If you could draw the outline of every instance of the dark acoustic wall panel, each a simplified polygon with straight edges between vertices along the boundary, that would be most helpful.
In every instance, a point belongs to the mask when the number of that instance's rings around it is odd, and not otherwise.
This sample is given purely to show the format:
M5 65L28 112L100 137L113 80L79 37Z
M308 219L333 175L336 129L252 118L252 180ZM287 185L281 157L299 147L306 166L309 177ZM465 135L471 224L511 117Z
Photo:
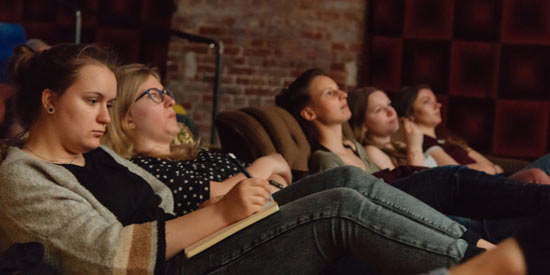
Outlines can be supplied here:
M429 84L443 104L442 112L443 120L442 126L467 140L475 149L495 155L528 158L535 158L549 151L550 93L550 0L370 0L370 22L368 34L371 47L368 67L363 83L393 92L406 85Z
M39 38L51 44L64 43L73 43L75 39L75 8L81 9L82 18L81 41L85 43L101 42L112 46L118 52L121 63L138 62L150 64L159 67L161 72L165 72L168 44L170 36L169 31L172 15L175 10L175 2L170 0L26 0L0 0L0 21L18 23L24 26L27 38Z
M453 41L451 48L451 59L450 78L449 93L453 95L471 97L487 98L492 97L496 94L496 87L497 67L495 64L498 60L499 47L491 43L462 41Z
M434 93L446 93L448 89L450 50L450 45L449 41L436 41L414 40L406 40L404 44L403 59L403 68L402 73L404 85L412 85L420 83L427 83L434 88Z
M500 74L500 95L502 98L515 99L529 99L542 100L547 99L550 92L549 82L550 70L550 47L526 45L504 45L502 49Z
M377 83L378 87L385 90L394 91L398 90L402 72L401 71L402 66L401 62L403 53L403 46L402 39L396 38L376 37L373 41L372 45L373 57L370 64L371 76L375 83Z
M497 41L500 36L500 22L501 14L500 1L496 0L460 0L455 2L454 25L453 36L455 39L481 41Z
M404 33L405 37L410 38L445 39L451 38L454 3L454 0L407 0L405 3L405 18Z
M494 103L492 100L484 99L477 99L461 97L454 97L448 100L447 127L457 133L469 143L472 147L482 151L487 151L491 149L492 135L491 131L486 130L492 128L494 121Z
M535 158L540 156L540 152L544 152L547 148L548 137L547 134L549 120L548 122L549 103L541 101L525 101L503 100L498 100L496 104L496 110L495 133L493 143L493 150L509 156L519 156Z

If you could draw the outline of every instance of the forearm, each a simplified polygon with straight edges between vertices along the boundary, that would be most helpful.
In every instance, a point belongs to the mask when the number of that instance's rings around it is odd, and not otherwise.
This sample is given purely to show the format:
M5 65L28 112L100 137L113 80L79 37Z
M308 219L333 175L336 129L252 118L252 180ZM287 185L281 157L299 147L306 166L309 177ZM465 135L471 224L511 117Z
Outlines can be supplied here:
M408 165L417 166L424 166L424 156L421 148L414 148L412 149L408 149L407 152L407 163Z
M221 211L214 205L199 209L183 216L167 221L165 226L166 250L166 259L169 259L190 245L212 233L230 224L232 222L226 220L223 216Z
M485 172L485 173L493 175L497 173L496 169L495 168L492 164L488 163L481 163L475 162L477 163L474 163L466 165L468 167L472 169Z

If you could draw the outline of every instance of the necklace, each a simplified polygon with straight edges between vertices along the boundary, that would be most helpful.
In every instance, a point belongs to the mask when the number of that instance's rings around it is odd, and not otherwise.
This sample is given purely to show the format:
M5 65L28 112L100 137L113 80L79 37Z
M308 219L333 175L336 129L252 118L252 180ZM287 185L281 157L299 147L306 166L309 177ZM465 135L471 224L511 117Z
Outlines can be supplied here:
M24 145L23 148L24 149L28 150L31 153L37 157L48 162L56 164L73 164L73 163L79 156L78 154L67 162L65 161L59 161L46 158L38 154L32 150L28 147Z

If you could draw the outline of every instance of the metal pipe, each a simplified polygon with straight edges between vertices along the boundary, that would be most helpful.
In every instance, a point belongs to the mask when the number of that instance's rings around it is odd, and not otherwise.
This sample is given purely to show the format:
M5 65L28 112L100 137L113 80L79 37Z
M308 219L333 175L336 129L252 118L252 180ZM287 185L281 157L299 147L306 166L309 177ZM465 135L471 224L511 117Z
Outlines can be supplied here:
M216 48L216 67L214 80L213 93L212 115L211 128L211 133L210 142L212 145L217 144L218 140L216 131L214 126L215 118L217 114L218 110L219 94L219 90L221 74L222 61L223 47L223 43L217 40L202 36L188 33L182 31L174 30L170 30L170 34L175 36L181 38L188 40L192 42L207 44L211 48Z
M81 10L76 10L75 14L76 18L75 31L75 44L80 44L81 40Z

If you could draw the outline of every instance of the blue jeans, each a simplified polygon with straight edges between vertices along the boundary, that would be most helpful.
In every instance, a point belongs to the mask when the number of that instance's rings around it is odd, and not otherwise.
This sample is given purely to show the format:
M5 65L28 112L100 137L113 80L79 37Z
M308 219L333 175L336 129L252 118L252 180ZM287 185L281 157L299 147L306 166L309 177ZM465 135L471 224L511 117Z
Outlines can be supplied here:
M502 176L489 175L463 166L445 166L425 170L414 174L408 177L400 179L392 183L393 186L411 195L443 213L449 215L479 219L504 219L541 214L550 210L550 185L529 184L512 180Z
M495 243L502 241L506 237L512 236L532 225L536 220L537 215L550 212L550 185L545 185L521 183L502 176L494 176L462 166L445 166L425 170L393 182L393 186L419 199L440 212L451 216L469 229L479 233L483 238Z
M547 154L531 163L524 168L524 169L529 168L539 168L545 172L546 174L550 175L550 153Z
M317 274L321 272L330 264L345 256L349 255L361 260L373 269L382 273L407 274L423 272L434 268L453 265L461 261L473 247L460 237L466 232L465 228L416 199L357 168L351 167L340 167L305 178L278 192L274 196L280 205L280 211L246 228L196 256L183 262L183 271L187 274Z

